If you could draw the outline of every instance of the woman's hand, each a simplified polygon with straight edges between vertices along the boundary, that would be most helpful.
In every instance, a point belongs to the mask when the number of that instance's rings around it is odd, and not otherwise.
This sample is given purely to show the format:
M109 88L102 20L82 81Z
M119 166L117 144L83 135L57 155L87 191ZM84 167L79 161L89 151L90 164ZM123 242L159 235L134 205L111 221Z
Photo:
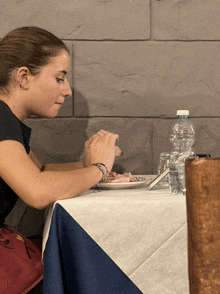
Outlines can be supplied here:
M110 172L114 163L115 155L115 142L119 140L117 139L119 138L117 134L114 134L104 130L101 130L98 132L85 142L85 155L84 164L85 166L89 166L94 163L101 163L105 164L108 169L109 173Z

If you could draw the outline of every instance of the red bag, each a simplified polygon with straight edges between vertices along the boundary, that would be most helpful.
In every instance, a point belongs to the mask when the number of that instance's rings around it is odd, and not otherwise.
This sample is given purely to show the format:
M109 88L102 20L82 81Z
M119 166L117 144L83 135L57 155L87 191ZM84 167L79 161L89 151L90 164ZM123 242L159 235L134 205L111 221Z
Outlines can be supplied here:
M42 253L33 243L25 237L13 231L9 226L3 225L0 229L0 294L26 294L38 284L43 278L43 266L41 262Z

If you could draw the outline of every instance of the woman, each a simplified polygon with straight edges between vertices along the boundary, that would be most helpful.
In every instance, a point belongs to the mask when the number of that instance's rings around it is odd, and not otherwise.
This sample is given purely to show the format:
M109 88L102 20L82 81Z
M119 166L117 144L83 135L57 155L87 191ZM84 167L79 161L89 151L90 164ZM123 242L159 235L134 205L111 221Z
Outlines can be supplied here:
M29 142L32 130L22 122L32 115L50 118L56 117L66 97L71 95L71 90L66 77L69 70L70 59L67 47L61 40L45 30L35 27L25 27L14 30L6 35L0 42L0 160L0 234L4 235L11 229L3 225L6 217L13 208L19 196L27 205L39 209L43 209L57 200L71 198L78 195L92 187L111 171L115 156L115 143L118 139L118 135L102 130L90 138L85 144L85 161L65 164L48 164L44 165L38 160L30 149Z

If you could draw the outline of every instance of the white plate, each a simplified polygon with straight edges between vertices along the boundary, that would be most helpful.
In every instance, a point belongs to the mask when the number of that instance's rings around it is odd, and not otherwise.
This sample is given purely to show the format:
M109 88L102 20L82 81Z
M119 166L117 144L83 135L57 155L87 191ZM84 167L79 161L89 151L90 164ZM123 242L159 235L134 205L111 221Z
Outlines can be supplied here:
M141 177L135 177L137 181L138 182L134 182L116 183L97 183L94 187L98 189L112 189L110 190L117 189L122 189L135 188L140 186L152 180L152 178L145 177L147 178Z

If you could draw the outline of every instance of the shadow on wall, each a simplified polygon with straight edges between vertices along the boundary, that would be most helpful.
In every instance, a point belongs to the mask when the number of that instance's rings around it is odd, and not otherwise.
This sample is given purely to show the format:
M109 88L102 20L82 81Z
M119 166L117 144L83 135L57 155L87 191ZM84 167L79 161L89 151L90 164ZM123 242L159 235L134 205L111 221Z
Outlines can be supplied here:
M85 141L88 139L87 131L88 123L88 108L86 100L83 96L78 93L76 89L74 91L80 96L81 106L85 114L81 117L76 117L58 116L53 119L30 119L27 124L32 128L31 144L31 148L34 153L39 160L44 164L51 163L64 163L78 161L82 158L83 154ZM73 107L74 103L70 103L69 107ZM74 109L70 112L74 114Z
M82 117L80 120L80 126L79 126L81 133L79 137L80 139L79 143L80 145L78 150L83 150L83 151L80 155L80 160L83 160L85 155L84 144L94 133L98 132L102 128L113 132L116 130L109 130L108 126L108 122L103 122L103 119L99 118L96 118L90 119L94 122L90 124L90 127L88 127L89 123L89 111L87 101L83 95L76 89L74 91L74 95L78 96L77 97L77 115ZM114 164L113 171L120 173L124 173L125 171L124 167L121 166L119 162L118 164L116 159L116 163ZM77 120L76 123L77 125Z
M152 174L151 168L152 164L152 152L151 148L152 140L152 119L132 117L127 118L122 115L118 117L111 117L111 112L108 116L102 115L105 110L100 107L100 114L96 109L96 116L90 117L88 105L92 105L93 101L91 102L85 99L85 98L79 91L75 91L76 105L77 110L76 115L86 119L87 128L86 132L88 136L86 140L101 129L118 134L120 139L116 143L124 152L122 157L116 157L112 171L119 173L130 172L134 174ZM122 109L123 114L123 105L119 105ZM99 107L97 103L95 107ZM80 158L83 159L83 154Z
M89 110L88 106L87 101L81 92L80 92L75 88L73 91L75 97L77 96L78 103L77 104L78 109L77 116L78 117L75 117L76 113L74 108L75 102L74 104L75 100L73 97L73 115L75 118L74 122L75 126L75 130L74 137L76 137L76 140L79 140L76 147L75 154L75 161L82 160L83 160L85 155L85 151L84 147L85 143L89 138L90 137L87 132L88 127L89 123Z
M90 119L90 126L89 123L89 111L87 101L83 95L76 89L74 91L75 98L77 95L77 115L85 118L85 122L81 122L82 124L82 130L81 128L82 133L85 133L87 137L84 137L85 139L83 143L90 137L101 129L105 129L111 132L118 132L116 131L118 130L109 128L109 122L107 117L106 119L100 118L96 118L94 117ZM118 173L122 173L126 172L124 167L118 162L116 157L115 163L112 170ZM83 152L80 157L80 160L83 160L84 158L85 153L84 146L83 147Z
M78 161L84 159L84 146L89 137L87 131L89 120L88 115L89 117L89 112L87 102L84 96L75 88L71 90L74 94L73 101L73 117L65 119L60 117L58 125L56 125L56 129L52 132L54 136L55 144L50 145L50 149L45 150L48 155L51 154L51 163L62 163ZM74 98L77 94L78 100L79 98L78 109L79 107L81 112L77 113L77 117L75 117L74 102Z

